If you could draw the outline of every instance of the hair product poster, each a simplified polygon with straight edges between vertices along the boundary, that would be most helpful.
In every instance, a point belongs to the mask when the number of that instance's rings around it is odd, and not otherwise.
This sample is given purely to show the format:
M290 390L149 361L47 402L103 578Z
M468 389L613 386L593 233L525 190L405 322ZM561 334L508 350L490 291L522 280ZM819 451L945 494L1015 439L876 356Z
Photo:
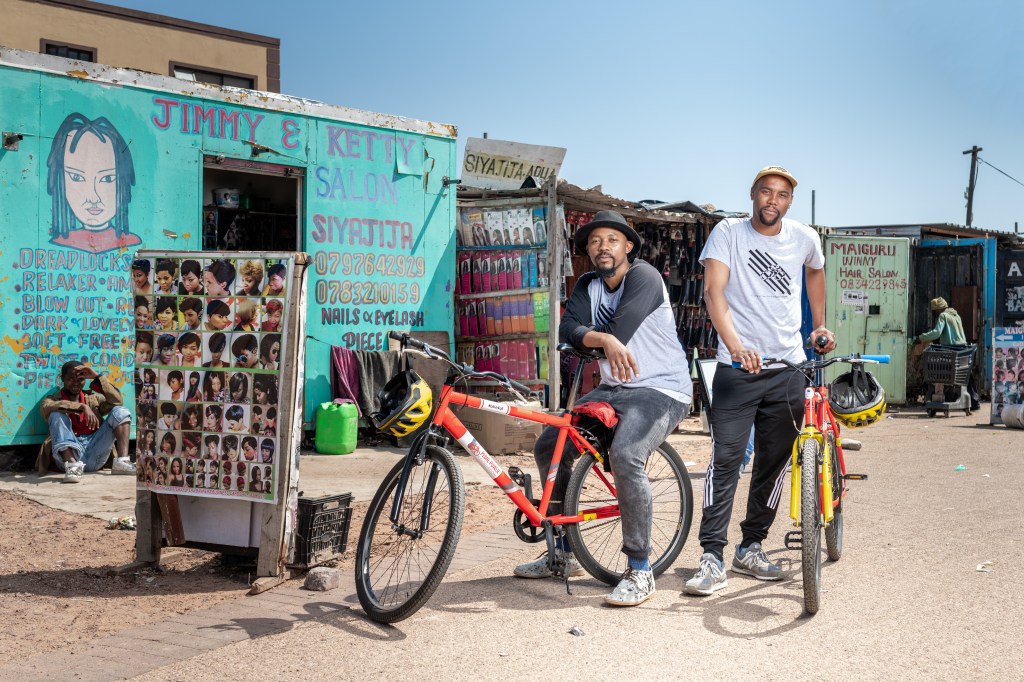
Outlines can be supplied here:
M286 288L293 265L292 259L235 254L141 252L131 263L136 359L137 482L140 489L182 495L235 498L272 503L277 499L275 468L282 464L279 423L281 391L281 361L289 308Z

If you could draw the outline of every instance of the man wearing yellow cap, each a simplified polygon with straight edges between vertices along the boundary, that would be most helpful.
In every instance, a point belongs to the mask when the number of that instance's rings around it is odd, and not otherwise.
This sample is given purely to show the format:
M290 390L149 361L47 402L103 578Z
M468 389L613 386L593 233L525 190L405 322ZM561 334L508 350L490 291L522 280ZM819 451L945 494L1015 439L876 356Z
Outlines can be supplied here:
M914 341L918 343L929 343L937 340L942 345L963 346L967 345L966 337L964 332L961 318L955 309L949 307L945 299L940 296L931 300L930 305L932 311L937 317L932 329L919 335ZM978 410L980 406L979 397L972 374L968 383L967 389L971 399L971 410Z
M699 259L704 267L705 297L708 310L719 336L718 363L713 384L714 401L711 408L712 461L706 473L699 540L703 549L698 571L685 585L685 593L703 597L728 586L723 556L742 459L753 426L756 444L745 520L740 525L743 537L736 548L731 571L761 580L781 580L782 566L772 563L762 548L776 515L786 466L802 419L804 379L798 371L780 364L764 366L761 358L781 358L797 363L805 361L801 301L806 289L815 329L810 338L826 338L820 353L835 349L835 335L825 327L825 261L818 235L811 227L785 217L793 202L797 180L782 166L768 166L757 172L750 190L753 211L748 219L728 218L715 225Z

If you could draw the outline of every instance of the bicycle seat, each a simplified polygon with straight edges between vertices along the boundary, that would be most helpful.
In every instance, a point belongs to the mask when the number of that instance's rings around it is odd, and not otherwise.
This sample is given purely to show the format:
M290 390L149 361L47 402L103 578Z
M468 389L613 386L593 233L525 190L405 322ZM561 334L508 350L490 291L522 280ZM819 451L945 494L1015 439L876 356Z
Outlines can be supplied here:
M556 348L560 353L564 353L568 352L576 355L582 359L587 360L602 359L606 358L602 349L596 348L580 349L568 343L560 343Z

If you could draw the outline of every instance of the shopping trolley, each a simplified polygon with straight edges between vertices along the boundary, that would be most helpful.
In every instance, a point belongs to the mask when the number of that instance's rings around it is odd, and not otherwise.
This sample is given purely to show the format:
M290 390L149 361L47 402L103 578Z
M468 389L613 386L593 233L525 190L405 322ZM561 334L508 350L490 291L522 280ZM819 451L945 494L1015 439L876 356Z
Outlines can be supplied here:
M924 372L924 379L927 385L927 401L925 405L929 417L933 417L941 410L947 418L951 410L964 410L966 415L971 415L971 399L966 387L970 378L976 353L976 345L959 346L936 344L931 344L923 352Z

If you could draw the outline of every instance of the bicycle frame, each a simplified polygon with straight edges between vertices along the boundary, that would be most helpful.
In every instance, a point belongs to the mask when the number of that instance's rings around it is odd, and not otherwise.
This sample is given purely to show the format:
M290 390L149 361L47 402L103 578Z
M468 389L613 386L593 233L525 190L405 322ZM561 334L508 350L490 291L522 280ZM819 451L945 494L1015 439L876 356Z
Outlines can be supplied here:
M801 487L799 459L803 450L803 444L809 439L817 440L821 446L822 458L819 484L822 513L826 525L834 519L833 511L839 500L833 499L832 480L833 475L828 434L834 434L841 473L845 474L845 465L841 444L839 426L831 412L828 401L828 388L823 381L823 369L815 370L814 385L805 388L804 425L794 444L791 459L791 488L790 517L799 524L801 508L800 491ZM846 495L846 486L844 480L841 497Z
M619 508L617 504L590 510L585 514L569 516L562 514L546 516L564 447L568 439L583 454L592 454L599 463L603 463L603 458L572 424L572 412L567 410L558 416L514 405L487 400L455 391L451 384L447 383L442 388L440 399L426 436L439 436L445 431L467 451L534 526L539 526L545 521L553 525L573 524L597 519L619 517ZM545 479L539 506L535 506L522 490L493 458L451 409L450 405L460 405L554 427L559 430L551 465ZM396 524L400 514L404 486L400 481L391 518ZM596 473L612 495L616 495L615 488L600 467L595 467ZM427 530L427 520L423 518L419 533ZM429 502L424 505L424 509L429 509Z

